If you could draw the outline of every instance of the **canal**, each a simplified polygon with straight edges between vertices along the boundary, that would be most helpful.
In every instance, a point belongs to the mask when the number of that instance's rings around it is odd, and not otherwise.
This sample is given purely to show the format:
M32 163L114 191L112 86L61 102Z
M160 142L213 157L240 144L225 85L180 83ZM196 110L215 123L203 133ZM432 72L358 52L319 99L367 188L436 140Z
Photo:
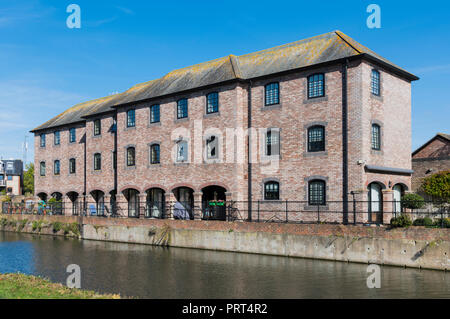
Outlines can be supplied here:
M166 248L143 245L69 239L58 237L4 232L0 232L0 273L16 272L44 276L55 282L65 283L67 278L66 267L70 264L78 264L81 268L81 285L83 289L95 290L99 292L119 293L123 296L150 298L450 298L450 273L441 271L424 270L385 266L381 266L381 288L368 288L366 282L368 276L367 265L361 264L246 254L177 248Z

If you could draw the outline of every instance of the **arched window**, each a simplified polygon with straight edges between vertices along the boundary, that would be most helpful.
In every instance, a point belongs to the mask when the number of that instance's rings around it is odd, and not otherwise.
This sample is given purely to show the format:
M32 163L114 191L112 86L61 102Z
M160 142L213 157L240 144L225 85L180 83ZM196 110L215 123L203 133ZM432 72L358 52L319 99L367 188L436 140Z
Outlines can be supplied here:
M275 181L269 181L264 184L264 199L267 200L279 200L280 196L279 195L279 183Z
M177 150L176 161L179 162L187 162L188 160L188 145L187 141L179 141L177 144Z
M216 92L212 92L207 95L207 114L219 112L219 100L218 93Z
M279 83L277 82L272 82L274 83L270 83L265 86L265 104L266 106L270 105L279 104Z
M318 126L313 126L309 128L308 129L308 152L313 152L324 151L325 149L325 128L322 126L316 125Z
M321 97L325 95L324 84L324 74L320 73L308 76L308 98L312 98Z
M309 205L325 205L326 203L326 185L324 181L322 180L313 180L308 183L308 201Z
M40 162L40 176L45 176L46 174L46 163L44 162Z
M54 163L54 175L60 175L60 162L59 160L55 160Z
M378 70L373 69L371 75L371 90L372 94L379 96L380 94L380 74Z
M373 150L380 150L381 148L381 129L379 125L377 124L372 124L371 142L371 146Z
M99 153L95 153L94 156L94 170L101 170L101 154Z
M69 159L69 172L70 174L74 174L76 171L76 160L74 158L70 158L72 159Z
M135 164L135 148L133 147L128 147L127 150L127 166L134 166Z
M135 110L133 109L131 109L127 111L127 127L135 127Z
M188 103L187 99L184 98L177 101L177 118L179 119L188 117Z
M150 163L153 164L159 164L160 162L160 145L158 144L152 144L150 147Z

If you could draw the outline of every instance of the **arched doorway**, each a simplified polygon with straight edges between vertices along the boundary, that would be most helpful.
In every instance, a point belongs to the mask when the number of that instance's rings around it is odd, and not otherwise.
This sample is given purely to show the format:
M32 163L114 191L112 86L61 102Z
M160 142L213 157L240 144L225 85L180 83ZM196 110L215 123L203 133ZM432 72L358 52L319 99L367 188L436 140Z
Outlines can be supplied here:
M383 204L382 185L377 182L373 182L368 185L368 204L369 208L368 215L368 220L371 224L373 222L378 223L382 222Z
M226 220L226 208L225 204L227 191L224 187L216 185L213 185L202 188L202 219L222 220Z
M173 217L177 219L194 219L194 214L193 210L194 206L194 200L193 196L194 190L188 187L178 187L172 190L177 202L174 204Z
M58 192L55 192L51 194L52 199L49 199L48 203L50 208L50 212L48 213L55 215L62 215L63 213L63 206L62 197L63 197L62 193Z
M146 203L145 218L164 218L165 208L165 191L160 188L151 188L146 191Z
M128 217L137 218L139 218L140 211L139 210L139 191L135 189L130 188L123 190L123 193L128 203Z
M72 206L72 207L71 211L72 215L78 215L80 210L79 203L79 194L76 192L68 192L67 195L71 202Z
M38 193L37 196L38 196L40 200L45 201L47 201L47 197L48 197L46 193L40 192L42 193Z
M88 204L88 210L90 213L90 215L105 216L105 207L104 196L104 192L100 190L95 190L90 192L90 193L94 200L96 202Z
M403 195L405 191L406 187L402 184L398 183L399 184L395 184L392 189L393 191L393 210L394 214L399 213L401 213L403 210L401 203L401 198Z

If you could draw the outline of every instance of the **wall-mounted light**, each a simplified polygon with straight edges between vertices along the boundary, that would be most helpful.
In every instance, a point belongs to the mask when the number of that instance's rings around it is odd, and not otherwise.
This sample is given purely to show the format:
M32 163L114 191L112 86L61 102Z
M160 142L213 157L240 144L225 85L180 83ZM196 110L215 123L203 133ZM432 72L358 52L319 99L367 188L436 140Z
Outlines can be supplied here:
M389 181L388 186L390 188L392 188L392 183L393 182Z

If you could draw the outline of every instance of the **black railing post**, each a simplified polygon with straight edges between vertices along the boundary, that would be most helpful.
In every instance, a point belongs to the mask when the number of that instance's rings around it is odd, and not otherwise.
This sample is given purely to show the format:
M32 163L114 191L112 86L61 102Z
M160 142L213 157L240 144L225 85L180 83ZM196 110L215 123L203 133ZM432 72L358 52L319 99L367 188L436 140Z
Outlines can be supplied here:
M257 208L257 221L260 222L260 200L258 200L257 205L258 203Z
M318 224L320 224L320 207L317 203L317 210Z
M286 218L286 223L288 223L288 200L286 200L285 210Z
M353 217L354 221L353 224L356 225L356 201L354 197L353 198Z

